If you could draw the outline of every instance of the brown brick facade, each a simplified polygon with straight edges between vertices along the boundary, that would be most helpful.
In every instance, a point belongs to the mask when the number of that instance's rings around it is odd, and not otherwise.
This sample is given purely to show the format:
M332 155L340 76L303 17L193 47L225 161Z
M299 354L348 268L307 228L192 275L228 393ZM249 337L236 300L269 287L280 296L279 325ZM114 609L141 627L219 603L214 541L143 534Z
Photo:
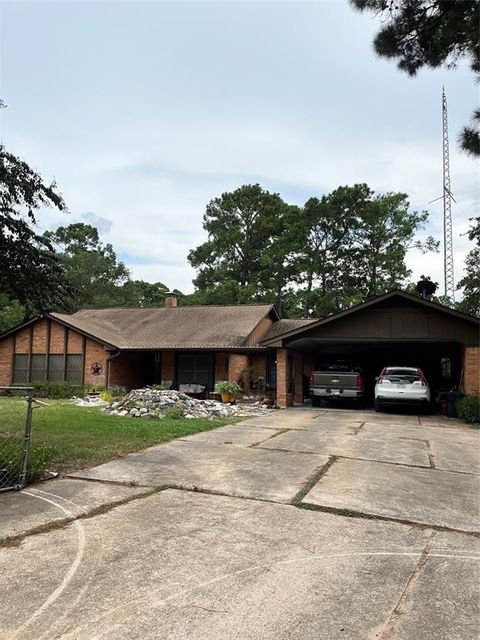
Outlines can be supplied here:
M249 366L249 358L248 354L234 353L229 353L228 372L228 381L241 382L244 376L244 372Z
M277 406L281 408L285 408L288 406L287 391L288 391L287 387L288 383L287 348L276 349L277 371Z
M480 394L480 347L466 347L464 357L464 393L468 395Z
M84 371L84 384L87 386L103 387L107 385L107 359L110 354L106 351L102 345L93 341L94 340L87 339L86 341ZM101 371L99 375L95 375L93 371L96 369L98 364L101 365ZM69 349L71 344L76 346L77 342L70 339L70 334L68 339Z
M0 342L0 386L7 386L11 384L13 363L14 343L14 336L9 336Z

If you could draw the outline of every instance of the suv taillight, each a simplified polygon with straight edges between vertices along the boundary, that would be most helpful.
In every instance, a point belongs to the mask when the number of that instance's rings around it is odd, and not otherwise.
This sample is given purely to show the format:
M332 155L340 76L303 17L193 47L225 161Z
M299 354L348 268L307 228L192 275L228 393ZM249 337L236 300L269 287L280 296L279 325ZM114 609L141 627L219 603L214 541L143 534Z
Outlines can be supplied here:
M385 375L385 368L381 373L378 379L377 383L380 384L383 382Z
M364 379L362 375L363 374L358 374L357 377L357 387L360 388L364 386Z
M309 384L312 385L314 384L314 377L313 373L312 373L309 378Z
M422 386L428 386L427 383L427 382L423 373L421 370L418 370L418 372L420 376L420 381Z

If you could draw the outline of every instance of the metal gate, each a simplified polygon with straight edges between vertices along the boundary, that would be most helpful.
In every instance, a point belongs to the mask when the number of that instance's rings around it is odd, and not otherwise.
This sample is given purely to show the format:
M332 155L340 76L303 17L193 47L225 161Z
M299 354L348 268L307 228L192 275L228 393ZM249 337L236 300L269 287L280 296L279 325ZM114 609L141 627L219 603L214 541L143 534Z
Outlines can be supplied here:
M33 389L28 387L0 387L0 491L16 489L22 489L26 484L27 479L28 457L30 443L32 422Z

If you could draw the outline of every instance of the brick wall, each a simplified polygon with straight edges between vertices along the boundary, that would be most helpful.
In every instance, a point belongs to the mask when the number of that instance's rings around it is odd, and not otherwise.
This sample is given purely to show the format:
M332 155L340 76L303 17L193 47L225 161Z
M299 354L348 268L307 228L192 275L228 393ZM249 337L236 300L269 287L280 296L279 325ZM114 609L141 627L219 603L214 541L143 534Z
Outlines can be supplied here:
M228 372L228 380L235 382L241 382L244 370L249 367L249 358L248 354L234 353L229 353Z
M9 336L0 342L0 386L9 386L12 381L12 369L14 346L14 336Z
M480 394L480 347L466 347L464 357L464 393L468 395Z
M66 329L65 327L53 321L50 328L50 354L61 354L64 352L64 348Z
M277 368L277 406L281 408L286 408L287 406L287 349L281 348L276 350Z
M102 387L106 386L107 360L109 353L104 349L102 345L90 339L86 339L86 344L84 370L84 385L89 386ZM93 375L92 370L92 364L98 361L102 366L102 370L100 375ZM71 344L70 334L68 343ZM81 346L80 350L75 353L81 353ZM76 347L76 342L72 341L72 342ZM75 334L80 337L79 334Z
M31 332L31 327L27 327L19 331L15 334L15 353L29 353L30 338Z
M67 352L70 354L78 354L83 353L83 336L75 331L68 329L67 346ZM92 342L94 341L88 340L93 344L99 344ZM102 349L103 351L103 347L99 347Z
M32 353L39 354L43 354L47 353L48 324L46 319L43 319L31 326L33 335L32 336Z

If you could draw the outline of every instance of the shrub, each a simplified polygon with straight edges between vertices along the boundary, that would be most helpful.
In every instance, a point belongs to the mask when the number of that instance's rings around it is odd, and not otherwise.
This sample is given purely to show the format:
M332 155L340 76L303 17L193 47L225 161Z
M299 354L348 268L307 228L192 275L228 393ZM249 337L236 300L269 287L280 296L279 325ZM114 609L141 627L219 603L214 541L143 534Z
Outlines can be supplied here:
M480 395L469 395L471 396L466 396L457 402L457 410L459 417L463 419L466 423L480 423Z
M163 417L167 418L168 419L179 419L183 417L184 416L185 408L183 405L179 404L176 405L168 409L163 413Z
M235 382L225 381L220 381L215 384L215 392L221 394L228 394L237 395L242 393L242 388L239 384Z
M123 386L119 385L115 385L111 387L110 387L109 391L112 396L116 398L125 396L127 392L126 388Z
M76 395L83 395L83 388L74 386L68 382L46 382L44 383L35 383L32 385L34 389L34 396L41 398L49 398L53 399L70 398Z
M111 402L114 400L114 396L111 392L107 391L104 391L100 392L100 399L106 402Z

